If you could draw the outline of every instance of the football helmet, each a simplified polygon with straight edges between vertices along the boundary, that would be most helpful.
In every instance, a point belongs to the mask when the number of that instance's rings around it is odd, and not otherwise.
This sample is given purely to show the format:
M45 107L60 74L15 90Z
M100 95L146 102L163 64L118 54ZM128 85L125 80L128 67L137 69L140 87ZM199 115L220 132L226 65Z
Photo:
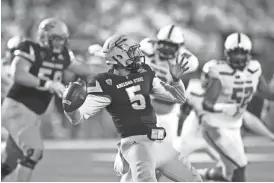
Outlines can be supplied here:
M67 44L67 40L69 36L69 34L67 26L64 22L56 18L47 18L40 23L38 29L38 40L39 42L43 47L50 48L53 52L58 53L62 52L64 48Z
M107 64L111 64L115 66L120 66L128 70L134 71L138 70L144 61L144 55L140 49L140 45L134 40L125 35L114 35L109 38L108 38L104 44L103 48L103 52L105 56Z
M169 25L160 29L157 35L157 50L159 55L162 60L172 59L176 57L176 53L177 53L180 47L184 45L185 39L184 40L182 29L177 26L173 25Z
M234 69L236 69L243 70L247 63L251 58L252 43L249 37L246 35L242 33L233 33L229 35L225 41L224 48L225 48L224 52L225 52L226 59L231 67Z

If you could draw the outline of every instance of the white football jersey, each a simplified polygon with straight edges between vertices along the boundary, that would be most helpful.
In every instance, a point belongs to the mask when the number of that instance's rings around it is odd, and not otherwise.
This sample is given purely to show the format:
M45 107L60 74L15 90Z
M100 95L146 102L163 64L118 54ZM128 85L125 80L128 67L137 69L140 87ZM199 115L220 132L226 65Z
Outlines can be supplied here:
M140 42L142 52L145 54L145 63L149 65L155 72L156 76L162 80L163 81L169 84L172 82L172 77L169 70L169 64L167 60L160 60L156 50L156 41L147 37ZM185 66L190 68L184 73L188 73L196 71L198 67L199 63L197 57L185 48L181 47L179 51L178 58L177 58L170 61L174 64L176 63L176 59L180 62L180 61L183 55L185 58L183 64L188 60L188 64L189 65ZM173 104L167 103L159 103L159 101L165 101L161 99L156 100L158 101L152 101L152 103L154 107L157 114L166 114L175 111L172 109L176 108L176 111L180 112L180 107ZM152 99L154 99L153 96Z
M262 71L261 68L261 64L256 60L250 60L247 64L243 71L235 70L230 67L226 61L219 61L217 62L209 68L209 74L208 72L209 77L213 77L219 79L222 85L222 90L220 95L217 100L217 103L232 103L239 106L239 109L235 115L231 116L227 115L223 113L210 113L213 118L217 116L220 120L219 124L220 124L228 120L235 121L242 121L234 119L241 119L243 114L245 111L247 106L251 100L256 91ZM214 120L207 120L213 123L215 123ZM234 126L242 126L239 123Z
M152 69L156 72L156 76L168 83L172 82L172 77L169 70L169 65L168 60L160 60L158 55L156 51L156 43L153 39L146 38L140 42L142 52L146 55L145 60L146 64L150 65ZM190 67L189 68L185 73L185 74L196 71L198 67L199 63L197 57L184 47L181 47L179 51L178 57L170 61L174 64L176 63L177 58L179 62L184 56L185 58L183 64L188 61L188 63L186 67Z

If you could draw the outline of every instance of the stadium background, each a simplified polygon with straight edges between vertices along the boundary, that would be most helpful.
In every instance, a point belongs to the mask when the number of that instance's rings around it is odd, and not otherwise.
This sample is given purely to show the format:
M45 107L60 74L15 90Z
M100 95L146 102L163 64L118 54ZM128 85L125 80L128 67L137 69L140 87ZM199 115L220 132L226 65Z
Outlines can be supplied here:
M88 46L91 44L103 44L104 40L115 32L120 33L127 33L133 36L138 40L148 37L154 37L159 29L167 24L174 23L182 27L184 31L184 36L186 40L186 45L200 60L200 70L190 75L185 78L186 84L188 78L198 77L202 65L207 61L214 58L223 58L223 43L226 36L231 32L240 31L246 33L251 37L254 46L253 53L254 57L260 61L263 67L263 73L270 82L273 75L274 61L273 62L274 38L274 6L274 1L270 0L150 0L57 0L1 0L1 58L4 59L6 48L6 43L9 38L20 35L34 39L38 24L43 19L52 16L58 17L66 22L69 28L71 34L69 43L71 48L80 60L96 63L101 60L96 59L88 54ZM106 144L113 142L113 140L109 140L117 137L113 124L108 114L103 110L90 120L78 126L74 127L60 114L61 108L60 101L53 100L51 106L44 116L41 127L45 139L50 139L46 143L50 147L54 146L53 139L91 139L96 145L96 139L106 139ZM249 109L258 116L261 116L267 126L274 131L274 124L271 119L274 117L274 104L263 100L255 96ZM66 72L65 84L78 77ZM115 145L111 144L110 152L114 152ZM6 137L2 128L2 138ZM113 165L105 165L109 170ZM5 86L2 85L1 92L3 92ZM271 146L269 152L274 151ZM274 86L274 76L273 78L273 88ZM273 176L270 180L274 180Z

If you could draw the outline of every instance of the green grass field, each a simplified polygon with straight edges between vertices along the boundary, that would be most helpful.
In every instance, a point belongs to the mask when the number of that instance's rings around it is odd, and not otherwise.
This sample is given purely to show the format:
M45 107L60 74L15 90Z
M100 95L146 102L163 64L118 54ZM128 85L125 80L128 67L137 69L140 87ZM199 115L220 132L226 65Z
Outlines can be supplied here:
M46 149L43 160L38 164L33 176L32 181L62 182L66 181L67 182L117 182L119 179L113 170L113 163L116 151L116 140L94 140L92 141L46 141L45 144ZM245 143L249 164L247 170L248 181L274 181L274 142L271 142L265 139L249 137L245 139ZM194 166L198 168L213 167L214 165L207 155L200 153L195 153L190 158L194 165ZM165 178L162 178L161 181L169 181Z

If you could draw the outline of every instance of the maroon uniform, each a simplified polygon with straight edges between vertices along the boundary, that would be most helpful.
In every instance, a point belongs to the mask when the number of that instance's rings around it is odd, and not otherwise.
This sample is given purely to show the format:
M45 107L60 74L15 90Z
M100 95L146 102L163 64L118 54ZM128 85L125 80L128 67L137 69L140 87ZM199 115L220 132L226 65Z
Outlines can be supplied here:
M35 43L31 41L25 41L20 44L17 50L15 50L15 55L22 57L32 63L32 65L29 71L31 74L42 79L49 80L62 81L63 72L69 65L71 61L70 55L68 50L64 49L62 53L57 54L50 51L45 48L41 47L38 43ZM50 102L52 95L49 91L42 91L35 88L28 87L21 85L15 82L8 93L7 97L11 98L17 101L22 103L37 114L42 114L46 110L48 105Z
M140 69L138 73L134 73L127 76L120 76L116 75L111 72L106 73L98 75L95 80L88 84L89 88L95 87L97 83L95 82L97 81L101 87L101 91L91 91L87 94L99 95L109 97L111 100L111 102L106 108L112 117L116 127L118 131L121 135L123 137L135 135L147 134L148 128L152 127L156 127L156 116L150 102L150 94L152 91L152 84L154 76L154 73L148 65L144 65L143 69Z

